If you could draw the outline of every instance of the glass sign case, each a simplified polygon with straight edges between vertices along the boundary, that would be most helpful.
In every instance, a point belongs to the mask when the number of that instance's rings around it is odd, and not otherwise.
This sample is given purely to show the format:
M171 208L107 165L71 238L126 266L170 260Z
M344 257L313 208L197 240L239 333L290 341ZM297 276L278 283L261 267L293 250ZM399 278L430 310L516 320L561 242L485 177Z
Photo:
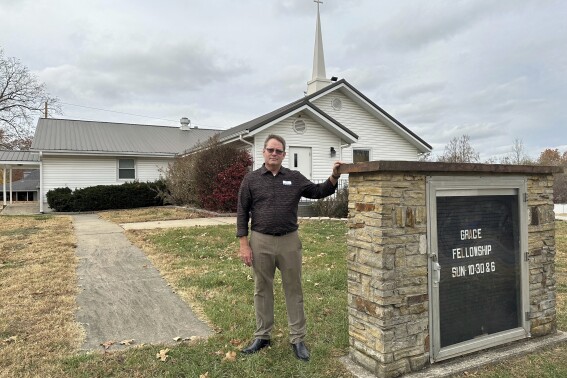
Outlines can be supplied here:
M526 183L523 178L430 177L428 181L428 220L430 299L431 361L435 361L475 351L529 336L529 326L524 313L529 310L527 265L523 251L527 251L527 227L525 217L527 206L524 200Z

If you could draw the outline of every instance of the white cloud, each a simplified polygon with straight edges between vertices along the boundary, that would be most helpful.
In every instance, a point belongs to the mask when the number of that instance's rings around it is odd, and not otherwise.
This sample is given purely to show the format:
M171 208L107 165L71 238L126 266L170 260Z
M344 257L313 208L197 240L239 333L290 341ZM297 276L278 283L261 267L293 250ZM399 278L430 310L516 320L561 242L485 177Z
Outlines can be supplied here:
M292 0L269 2L257 0L204 2L171 0L166 7L161 3L101 0L83 3L69 0L19 1L0 1L3 28L11 34L2 34L0 44L6 55L18 57L45 81L49 90L64 102L177 121L182 116L190 117L195 125L226 128L251 119L301 97L311 74L316 8L312 1ZM433 146L440 154L450 138L468 133L475 148L485 157L508 151L515 138L523 139L527 150L534 157L544 148L565 147L567 114L564 104L567 93L567 25L564 19L567 3L561 0L434 0L423 2L357 0L329 1L320 5L327 74L347 79L373 101ZM166 124L170 121L154 120L64 105L66 117Z

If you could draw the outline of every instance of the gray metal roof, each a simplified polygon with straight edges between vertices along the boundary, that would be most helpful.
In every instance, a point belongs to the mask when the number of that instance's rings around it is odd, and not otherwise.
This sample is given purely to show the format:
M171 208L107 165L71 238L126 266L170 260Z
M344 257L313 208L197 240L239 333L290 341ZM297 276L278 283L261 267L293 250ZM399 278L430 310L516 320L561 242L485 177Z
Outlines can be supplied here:
M174 155L192 147L197 143L204 142L213 135L219 132L219 130L204 129L196 129L182 130L178 127L171 127L133 124L42 118L38 122L31 149L43 151L45 153L53 152L70 153L85 153L106 154L110 153L140 155Z
M0 162L4 163L5 162L39 162L39 155L37 152L23 151L0 150Z
M39 169L31 170L29 174L21 180L15 181L12 184L12 192L29 191L36 191L39 185L40 179L40 173Z

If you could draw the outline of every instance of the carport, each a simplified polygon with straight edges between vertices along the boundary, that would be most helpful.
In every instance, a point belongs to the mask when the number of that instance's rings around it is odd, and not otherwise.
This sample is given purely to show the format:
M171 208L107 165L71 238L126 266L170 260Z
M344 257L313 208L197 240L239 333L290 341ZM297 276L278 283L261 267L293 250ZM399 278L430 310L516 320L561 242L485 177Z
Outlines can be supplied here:
M2 183L3 204L2 209L8 205L7 195L9 192L9 204L13 204L13 190L12 183L13 169L24 169L26 168L39 169L40 173L39 187L38 190L39 212L43 213L43 203L42 199L43 191L43 173L40 152L20 151L12 151L2 150L0 153L0 167L2 170L3 185ZM7 179L9 179L9 185L7 185Z

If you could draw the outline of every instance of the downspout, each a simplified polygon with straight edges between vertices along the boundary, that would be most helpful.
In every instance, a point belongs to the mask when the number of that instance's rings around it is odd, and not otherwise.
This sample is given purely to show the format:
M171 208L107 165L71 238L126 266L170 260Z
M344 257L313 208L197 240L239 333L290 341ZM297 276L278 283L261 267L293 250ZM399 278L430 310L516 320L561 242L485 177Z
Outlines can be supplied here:
M42 215L44 213L43 196L43 186L44 188L43 179L43 166L42 155L42 151L39 151L40 169L40 181L38 194L39 200L39 210Z
M240 141L253 147L255 146L254 143L249 142L243 139L242 137L243 133L240 133L239 135L239 139ZM246 133L249 133L247 130Z
M249 132L247 129L246 131L239 134L239 140L244 143L249 145L251 148L253 155L252 154L253 166L255 169L254 164L255 158L254 160L255 150L255 144L247 141L242 138L243 134L248 134Z

